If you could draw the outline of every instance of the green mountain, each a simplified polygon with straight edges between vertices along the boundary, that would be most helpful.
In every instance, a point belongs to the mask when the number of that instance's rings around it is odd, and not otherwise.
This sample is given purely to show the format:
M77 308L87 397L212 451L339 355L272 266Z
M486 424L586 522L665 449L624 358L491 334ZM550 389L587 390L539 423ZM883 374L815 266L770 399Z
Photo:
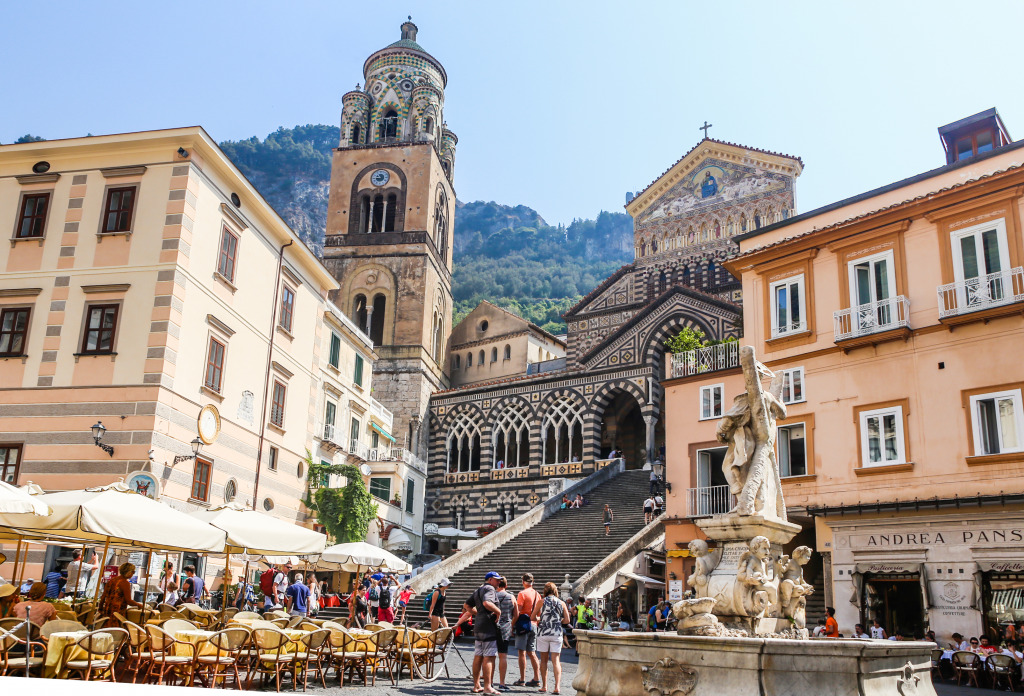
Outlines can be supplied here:
M566 331L560 315L617 268L633 259L632 221L625 213L600 212L596 219L576 219L569 226L547 224L537 212L524 205L509 206L493 202L457 202L454 226L454 260L453 291L455 302L453 322L457 322L482 300L489 300L557 334ZM325 229L332 151L339 139L337 126L307 125L290 129L280 128L261 141L258 137L220 143L223 150L310 247L321 254Z

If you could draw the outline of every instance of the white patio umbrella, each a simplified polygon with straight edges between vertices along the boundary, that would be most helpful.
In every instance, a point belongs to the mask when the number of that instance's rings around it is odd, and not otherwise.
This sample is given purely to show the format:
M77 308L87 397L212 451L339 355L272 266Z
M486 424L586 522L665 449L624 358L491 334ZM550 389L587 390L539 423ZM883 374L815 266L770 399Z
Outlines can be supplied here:
M11 513L30 514L38 516L49 516L52 512L50 506L36 496L29 493L26 489L13 486L0 480L0 513Z
M393 554L381 548L365 542L353 542L329 547L323 552L319 566L326 568L333 568L349 571L365 568L386 570L397 573L402 574L411 572L411 565Z
M190 516L226 532L226 546L218 551L223 553L244 554L259 556L317 556L323 552L327 541L325 534L234 504L230 503L213 509L194 512Z

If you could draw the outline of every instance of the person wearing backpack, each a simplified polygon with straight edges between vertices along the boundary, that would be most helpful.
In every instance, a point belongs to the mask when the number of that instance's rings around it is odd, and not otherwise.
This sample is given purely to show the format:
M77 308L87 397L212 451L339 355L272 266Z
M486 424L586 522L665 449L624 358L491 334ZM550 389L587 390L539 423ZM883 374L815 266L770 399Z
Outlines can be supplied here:
M518 593L516 600L518 612L517 618L513 628L518 655L519 671L519 679L512 685L533 687L538 686L539 662L536 651L536 624L531 621L531 616L534 608L540 601L540 595L533 588L534 576L530 573L524 573L521 578L524 589ZM533 680L525 681L527 656L529 658L533 671Z
M370 615L372 623L377 623L378 619L380 592L380 580L374 575L371 579L371 584L368 591L368 595L370 610Z
M281 596L286 585L286 573L291 571L291 563L286 563L282 566L282 570L278 570L274 565L270 565L266 571L260 576L260 588L264 595L264 609L268 611L281 608Z
M378 601L378 622L385 622L394 624L394 599L392 587L398 587L397 583L389 573L383 577L380 583L378 592L379 596Z
M440 627L448 628L448 621L445 615L445 603L447 587L451 584L449 578L443 578L437 587L428 597L430 599L429 612L431 623L431 630L435 631Z

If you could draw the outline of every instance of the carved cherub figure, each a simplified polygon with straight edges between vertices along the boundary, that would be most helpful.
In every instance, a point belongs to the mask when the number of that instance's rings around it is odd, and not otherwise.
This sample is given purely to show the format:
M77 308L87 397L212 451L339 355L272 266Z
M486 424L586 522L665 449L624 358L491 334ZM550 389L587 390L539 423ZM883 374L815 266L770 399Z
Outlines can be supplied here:
M787 617L793 619L796 628L805 628L805 612L806 596L814 592L814 588L803 579L803 567L811 560L812 550L806 546L800 546L795 549L791 558L785 555L781 556L776 564L777 574L781 578L779 586L779 601L782 614Z
M749 543L749 550L743 553L738 561L737 583L743 591L742 600L742 605L748 616L756 616L776 602L777 590L770 582L766 561L769 557L771 548L769 540L763 536L755 536Z
M707 542L701 539L694 539L689 542L688 547L690 553L696 560L694 572L687 578L687 584L692 588L698 596L702 596L706 589L709 577L720 561L722 553L722 549L709 550Z

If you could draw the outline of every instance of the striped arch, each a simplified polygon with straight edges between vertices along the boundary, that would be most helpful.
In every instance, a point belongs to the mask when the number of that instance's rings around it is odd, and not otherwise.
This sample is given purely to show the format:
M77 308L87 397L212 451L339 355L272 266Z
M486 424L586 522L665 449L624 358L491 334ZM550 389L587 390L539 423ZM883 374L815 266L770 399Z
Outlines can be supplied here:
M632 380L623 379L605 383L597 391L591 399L587 423L584 433L584 457L596 459L601 457L602 425L606 410L616 395L621 392L625 392L629 394L635 399L642 414L647 413L651 408L643 389Z
M708 322L702 317L697 317L685 312L685 308L679 308L669 316L643 340L639 353L643 358L643 364L654 368L656 382L664 378L664 341L687 327L701 331L709 338L718 337L720 333L728 333L718 331L714 324ZM727 337L723 334L721 338Z

